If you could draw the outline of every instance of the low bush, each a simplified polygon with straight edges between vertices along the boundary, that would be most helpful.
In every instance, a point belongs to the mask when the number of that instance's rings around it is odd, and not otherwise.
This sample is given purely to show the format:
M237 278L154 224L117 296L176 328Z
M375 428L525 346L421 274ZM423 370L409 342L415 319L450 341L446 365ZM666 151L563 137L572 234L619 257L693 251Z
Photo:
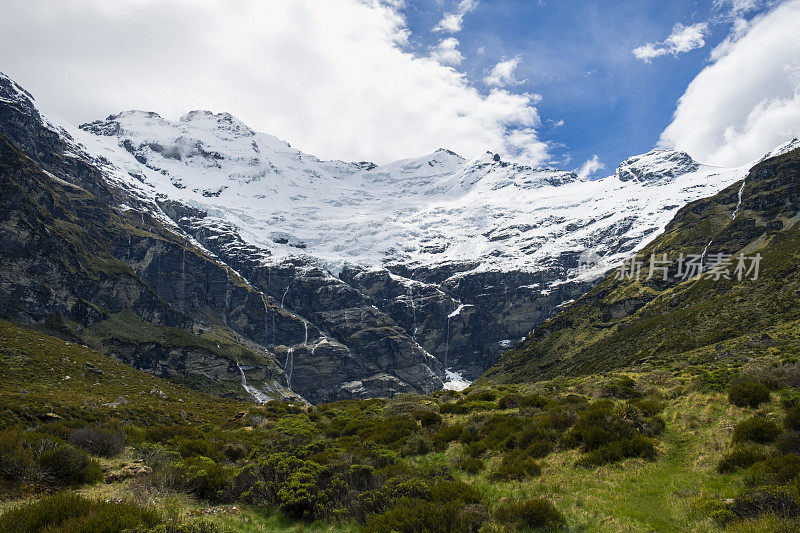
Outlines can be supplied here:
M619 461L626 458L634 458L651 459L655 458L657 454L654 443L651 439L639 434L634 434L632 436L611 442L589 452L576 462L576 466L594 467Z
M800 389L792 387L787 387L779 391L780 400L783 406L787 409L800 406Z
M465 427L459 423L440 427L438 431L432 436L432 441L437 450L444 450L449 443L459 439Z
M504 524L534 528L543 528L551 531L556 530L564 526L565 522L564 516L558 510L550 501L541 498L516 502L512 502L499 505L495 510L494 516L497 521Z
M46 531L56 531L63 533L91 532L96 533L115 533L119 531L141 528L146 529L155 527L161 520L156 511L125 503L97 502L71 493L60 493L45 497L35 502L4 512L0 517L0 532L35 533Z
M420 422L423 427L428 427L437 426L441 424L443 420L440 414L432 411L424 411L419 418Z
M472 457L465 457L460 460L457 464L458 468L462 471L469 474L474 475L479 473L485 468L484 462L480 459Z
M773 442L781 435L782 431L778 425L768 419L760 417L753 417L737 424L734 429L733 436L733 442L754 442L764 444Z
M52 449L42 452L39 458L40 465L48 477L57 482L69 485L76 485L96 483L103 479L102 470L98 462L88 456L84 451L68 446L58 446Z
M772 514L784 518L792 518L800 516L800 503L796 489L783 486L764 486L742 492L734 500L732 511L741 519L755 518L767 514Z
M636 384L635 380L628 376L625 376L603 387L601 393L604 396L625 399L640 398L640 394L636 389Z
M434 448L431 439L424 435L415 434L408 438L401 448L400 453L403 457L423 455L430 453Z
M730 403L739 407L745 407L756 408L763 403L770 402L770 393L768 388L763 383L742 381L735 384L730 388L728 396Z
M540 475L542 466L522 450L513 450L504 455L500 463L489 475L489 480L500 481L519 481Z
M37 486L47 484L58 486L94 483L103 479L102 471L98 462L90 457L85 451L75 448L56 437L35 432L22 433L13 430L0 433L0 478L13 484Z
M402 499L392 508L386 512L368 517L366 523L362 529L363 533L415 533L419 532L432 533L459 533L463 531L478 531L482 522L477 524L465 524L460 521L476 517L462 514L462 505L458 502L441 503L422 500ZM483 517L478 516L478 521Z
M748 479L747 481L749 485L787 485L795 480L800 474L800 456L793 454L784 454L768 458L753 465L748 473Z
M782 453L787 454L791 453L800 455L800 432L796 431L789 431L784 433L777 439L776 444L777 449Z
M69 443L76 447L80 448L95 456L99 456L108 458L117 456L124 450L126 442L125 432L120 429L116 429L86 426L72 431L69 436Z
M753 447L744 447L735 449L725 454L717 465L717 471L720 473L730 473L742 469L747 468L756 463L764 460L767 456L765 452Z
M794 407L787 410L786 415L784 419L784 426L787 431L800 431L800 407Z

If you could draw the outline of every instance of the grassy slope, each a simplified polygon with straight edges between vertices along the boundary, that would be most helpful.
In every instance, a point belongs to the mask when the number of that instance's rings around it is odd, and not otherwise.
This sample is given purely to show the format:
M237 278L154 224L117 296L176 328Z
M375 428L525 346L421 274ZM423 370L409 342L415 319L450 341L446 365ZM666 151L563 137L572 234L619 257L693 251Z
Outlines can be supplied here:
M752 414L752 410L733 407L721 393L703 393L695 387L698 375L719 365L697 364L705 357L699 350L686 360L667 367L642 366L625 373L636 379L637 387L649 397L661 399L667 406L661 416L667 421L664 433L658 437L659 457L654 461L631 459L597 468L574 467L578 450L555 451L544 460L543 475L525 482L492 482L486 477L500 458L490 458L486 470L473 476L454 470L457 477L484 490L492 506L506 498L546 496L564 513L571 531L711 531L720 529L704 513L693 510L693 503L700 495L731 499L743 486L743 473L720 475L714 470L722 454L729 450L732 426ZM154 423L209 424L242 431L228 421L243 409L257 415L260 407L207 396L135 370L87 348L5 322L0 322L0 407L4 422L10 423L19 416L25 425L33 425L49 411L68 419L103 420L110 418L148 425ZM202 518L234 531L358 531L357 524L299 523L269 509L238 505L239 514L205 513ZM117 498L155 507L170 517L209 509L208 504L184 494L143 492L131 480L82 488L77 492L100 499ZM621 374L608 373L523 385L524 390L553 397L571 394L596 397L602 388ZM453 466L463 454L460 444L453 444L445 452L404 459L413 463L438 462ZM775 396L771 403L758 409L762 414L777 419L780 409ZM770 366L780 361L774 355L746 363L745 367ZM119 466L134 458L130 450L116 459L101 459L108 466ZM746 531L771 531L768 523L746 525ZM121 397L130 401L116 409L104 405ZM85 362L105 372L101 376L85 371ZM448 422L464 420L471 415L446 415ZM154 388L167 394L168 400L150 393ZM728 361L734 371L742 368L741 361ZM1 502L0 509L18 503ZM422 397L419 402L439 401Z
M222 424L240 411L253 408L252 404L223 399L197 392L142 372L88 348L0 320L0 393L3 425L10 426L18 421L29 424L48 419L49 412L67 419L102 420L113 418L148 424L181 424L204 423ZM98 369L102 374L91 372L85 365ZM165 398L154 391L164 392Z

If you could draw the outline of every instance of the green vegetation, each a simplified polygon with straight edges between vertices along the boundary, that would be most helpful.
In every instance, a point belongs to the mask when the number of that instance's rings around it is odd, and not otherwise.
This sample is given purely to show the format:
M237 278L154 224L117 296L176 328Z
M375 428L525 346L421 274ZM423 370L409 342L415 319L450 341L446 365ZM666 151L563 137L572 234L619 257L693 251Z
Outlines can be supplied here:
M788 407L777 394L753 408L736 406L728 400L731 387L744 382L759 383L776 392L791 386L795 364L770 355L744 362L730 359L727 365L682 361L663 366L511 386L472 387L462 392L444 391L431 396L401 395L392 399L339 402L314 406L275 402L259 406L210 396L146 375L92 350L7 323L0 323L0 410L5 428L0 438L0 522L28 524L18 531L90 531L100 523L137 532L308 531L438 532L544 530L728 530L769 531L792 526L800 466L797 407Z

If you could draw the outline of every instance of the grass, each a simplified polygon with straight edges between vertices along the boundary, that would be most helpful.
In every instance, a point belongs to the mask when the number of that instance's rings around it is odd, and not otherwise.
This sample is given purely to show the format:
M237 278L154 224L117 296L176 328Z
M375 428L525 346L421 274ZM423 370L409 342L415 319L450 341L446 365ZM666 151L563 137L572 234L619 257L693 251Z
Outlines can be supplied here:
M118 418L150 424L187 424L209 422L222 425L239 411L254 408L252 404L223 399L197 392L142 372L91 349L0 320L0 392L2 396L0 424L4 427L42 422L56 418L90 421ZM152 391L162 391L165 397Z
M439 451L396 459L416 472L447 472L481 491L489 514L510 502L545 498L564 516L568 531L722 531L697 502L702 498L732 499L745 487L746 471L718 474L718 461L732 449L733 428L753 415L782 421L784 411L777 393L756 409L731 405L727 396L730 379L708 388L701 378L714 369L729 377L761 368L780 368L780 355L767 355L744 364L731 362L732 367L712 366L693 356L671 366L632 368L624 371L493 388L491 393L505 408L441 414L443 420L431 427L411 424L411 434L432 435L438 428L461 423L467 428L476 420L521 414L531 420L571 395L590 399L621 391L619 384L636 384L624 390L666 407L659 415L665 422L665 430L655 436L658 454L654 460L630 459L594 468L575 466L585 451L560 447L536 461L542 465L541 475L520 481L496 481L489 479L507 453L503 448L491 448L479 456L486 466L477 474L465 474L458 467L468 445L455 441ZM97 459L108 469L117 470L138 458L135 448L152 424L194 426L203 440L221 448L226 442L243 443L250 452L266 453L278 445L283 450L300 450L308 444L334 440L332 446L372 439L378 448L401 450L410 413L422 420L422 412L437 412L443 404L467 403L490 394L476 390L425 397L407 395L391 400L341 402L304 410L279 404L260 406L212 397L145 374L90 349L5 322L0 322L0 410L5 424L36 429L56 414L67 424L118 422L128 429L129 445L119 457ZM72 491L93 501L126 501L157 512L167 521L187 523L205 520L227 531L358 531L362 525L345 517L343 522L306 521L290 518L271 504L230 500L209 502L173 486L164 487L132 479L86 486ZM760 520L734 523L732 531L773 531L787 524L764 516ZM22 504L30 495L0 491L0 514ZM234 470L250 461L244 456L235 463L221 463ZM491 523L488 531L510 531L509 526ZM620 408L639 400L609 399ZM186 439L157 441L175 448ZM366 428L353 439L348 427ZM249 413L234 423L230 421L241 412ZM122 396L127 402L110 407ZM151 394L155 387L167 396Z

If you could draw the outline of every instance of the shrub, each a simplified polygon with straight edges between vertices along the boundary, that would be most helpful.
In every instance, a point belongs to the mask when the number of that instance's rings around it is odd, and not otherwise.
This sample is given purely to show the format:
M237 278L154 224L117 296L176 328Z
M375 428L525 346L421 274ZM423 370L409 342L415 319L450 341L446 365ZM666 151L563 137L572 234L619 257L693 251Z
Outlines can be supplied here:
M92 455L104 457L114 457L120 454L124 449L126 442L125 432L120 429L111 429L96 427L84 427L72 431L69 436L69 443L88 452Z
M501 523L519 525L532 528L544 528L550 530L555 530L563 526L565 523L564 517L552 503L547 500L542 498L538 498L517 502L513 502L500 505L496 508L494 515L496 520Z
M519 401L520 407L529 408L533 408L544 409L549 406L552 402L548 398L538 395L532 395L530 396L523 396Z
M181 461L176 465L180 472L184 489L203 499L214 501L219 499L223 490L232 477L232 473L230 469L219 464L207 457L190 457Z
M800 407L795 407L787 410L786 415L784 421L784 426L786 430L791 431L800 431Z
M497 392L490 390L483 390L479 391L473 392L467 395L466 400L470 401L493 402L497 397Z
M770 393L768 388L763 383L742 381L735 384L730 388L728 396L730 403L739 407L745 407L756 408L761 404L770 401Z
M497 481L501 481L522 480L540 475L541 471L541 467L536 461L521 450L513 450L504 455L500 463L494 471L489 475L489 479Z
M781 428L773 422L764 418L758 417L753 417L737 424L734 429L733 438L733 442L745 442L749 441L763 444L775 441L782 432Z
M247 448L242 444L237 442L235 443L227 443L222 447L222 451L226 458L230 461L235 463L237 461L243 458L247 455Z
M800 389L792 387L786 387L780 391L779 395L780 395L781 402L786 409L800 406Z
M459 439L465 427L461 424L454 424L452 425L441 427L434 435L432 440L435 447L440 450L445 449L449 443Z
M625 376L612 383L603 388L602 393L605 396L614 397L624 399L638 398L641 395L635 390L636 382L631 377Z
M517 394L505 394L498 399L498 407L501 409L509 409L514 408L520 406L521 395Z
M458 502L440 503L406 498L401 500L392 508L386 512L368 517L365 526L361 529L365 533L415 533L419 532L434 533L459 533L463 531L473 531L477 529L473 523L466 527L460 522L461 518L473 518L462 514L462 505Z
M747 447L745 448L737 448L725 454L717 465L717 471L720 473L730 473L748 467L767 458L764 452L753 447Z
M777 439L776 446L780 452L787 454L791 453L800 454L800 432L794 431L788 431L783 434Z
M631 402L634 406L647 416L652 417L656 416L665 408L665 404L656 400L646 398Z
M443 420L440 414L432 411L425 411L420 417L420 422L423 427L428 427L437 426L441 424Z
M478 458L470 457L465 457L458 462L459 469L466 473L474 475L480 473L484 468L484 462Z
M415 434L408 438L401 448L400 452L403 457L412 456L424 455L433 451L433 445L431 439L423 435Z
M748 484L753 485L764 485L768 484L777 485L784 485L788 484L797 478L800 473L800 456L793 454L786 454L768 458L752 466L748 475L749 479Z
M626 458L634 458L653 459L657 454L654 444L652 440L642 435L635 434L630 437L611 442L593 450L585 455L576 462L576 466L594 467L609 463L616 462Z
M7 511L0 516L0 531L12 531L22 533L36 533L42 531L58 531L62 533L90 532L95 533L111 533L128 529L141 528L149 529L156 526L161 520L155 511L124 503L96 502L74 494L66 493L59 493L54 495L45 497L35 502Z
M731 510L741 519L754 518L766 514L773 514L785 518L790 518L800 516L800 504L796 490L786 487L765 486L749 490L739 494L735 499Z
M39 461L45 473L54 481L70 485L76 485L94 483L103 480L102 469L97 461L89 457L84 451L68 446L62 445L46 451L41 454Z

